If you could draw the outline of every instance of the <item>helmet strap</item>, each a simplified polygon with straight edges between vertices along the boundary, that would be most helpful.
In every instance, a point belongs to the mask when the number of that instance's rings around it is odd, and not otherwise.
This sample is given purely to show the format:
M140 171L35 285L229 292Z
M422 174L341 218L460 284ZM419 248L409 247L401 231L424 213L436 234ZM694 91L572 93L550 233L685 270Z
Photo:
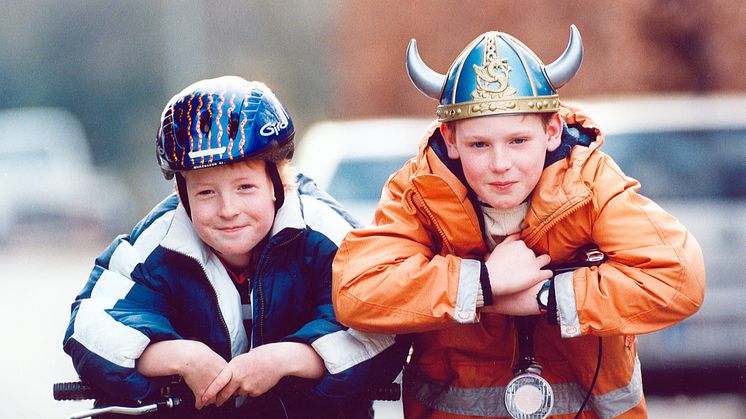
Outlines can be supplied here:
M284 187L276 164L270 161L266 161L266 169L271 181L273 185L275 198L275 211L277 212L284 202Z
M175 175L177 189L180 200L186 211L191 220L191 212L188 197L186 183L184 176L180 173L178 171Z

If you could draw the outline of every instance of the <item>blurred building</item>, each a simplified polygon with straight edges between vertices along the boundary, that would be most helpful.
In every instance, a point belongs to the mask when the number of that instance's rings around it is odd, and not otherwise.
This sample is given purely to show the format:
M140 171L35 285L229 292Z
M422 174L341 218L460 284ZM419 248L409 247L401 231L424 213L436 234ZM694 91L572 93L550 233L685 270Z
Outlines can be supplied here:
M335 113L340 116L353 117L374 115L431 114L435 103L421 95L410 83L405 72L405 49L409 39L416 38L421 56L433 70L444 74L458 53L479 34L491 30L507 32L523 41L548 64L556 59L567 45L570 23L578 26L584 41L585 58L577 79L561 89L565 97L680 91L704 92L746 90L746 72L738 71L746 66L746 2L726 0L640 0L624 2L582 0L576 1L528 0L519 2L474 0L454 1L411 1L380 0L364 2L344 2L336 13L333 66L338 82Z

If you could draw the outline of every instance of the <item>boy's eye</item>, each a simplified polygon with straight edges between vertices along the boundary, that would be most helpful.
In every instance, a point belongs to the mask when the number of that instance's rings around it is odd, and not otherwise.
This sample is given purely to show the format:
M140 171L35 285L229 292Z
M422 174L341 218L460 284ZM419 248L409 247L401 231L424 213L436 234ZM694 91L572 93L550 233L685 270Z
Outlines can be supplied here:
M525 138L516 138L511 141L515 144L522 144L526 142L528 140Z
M251 184L242 184L239 186L239 190L250 190L255 188L255 186Z
M201 191L197 191L196 195L199 196L208 196L215 192L211 191L213 190L199 190Z
M482 148L487 147L487 143L485 142L474 142L473 144L472 142L472 147L477 148Z

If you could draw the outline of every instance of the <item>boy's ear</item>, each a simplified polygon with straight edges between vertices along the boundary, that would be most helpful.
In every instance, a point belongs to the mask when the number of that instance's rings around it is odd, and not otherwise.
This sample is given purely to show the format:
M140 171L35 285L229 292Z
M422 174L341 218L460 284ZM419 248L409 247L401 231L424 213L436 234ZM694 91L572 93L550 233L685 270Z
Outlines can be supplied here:
M546 128L546 132L548 135L548 140L547 151L552 152L556 150L561 143L562 131L562 126L563 126L561 118L557 111L550 119L547 124Z
M456 142L454 126L446 123L441 123L440 128L441 134L444 140L447 150L448 157L452 159L458 159L459 155L458 150L456 146Z

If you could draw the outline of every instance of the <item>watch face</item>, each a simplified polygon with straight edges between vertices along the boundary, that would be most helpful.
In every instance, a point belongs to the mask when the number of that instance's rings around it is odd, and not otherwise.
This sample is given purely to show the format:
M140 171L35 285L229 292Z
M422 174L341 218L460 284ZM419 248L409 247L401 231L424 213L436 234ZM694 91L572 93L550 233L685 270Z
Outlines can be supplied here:
M539 296L539 300L543 306L547 306L549 301L549 290L548 288L544 288L540 291Z

